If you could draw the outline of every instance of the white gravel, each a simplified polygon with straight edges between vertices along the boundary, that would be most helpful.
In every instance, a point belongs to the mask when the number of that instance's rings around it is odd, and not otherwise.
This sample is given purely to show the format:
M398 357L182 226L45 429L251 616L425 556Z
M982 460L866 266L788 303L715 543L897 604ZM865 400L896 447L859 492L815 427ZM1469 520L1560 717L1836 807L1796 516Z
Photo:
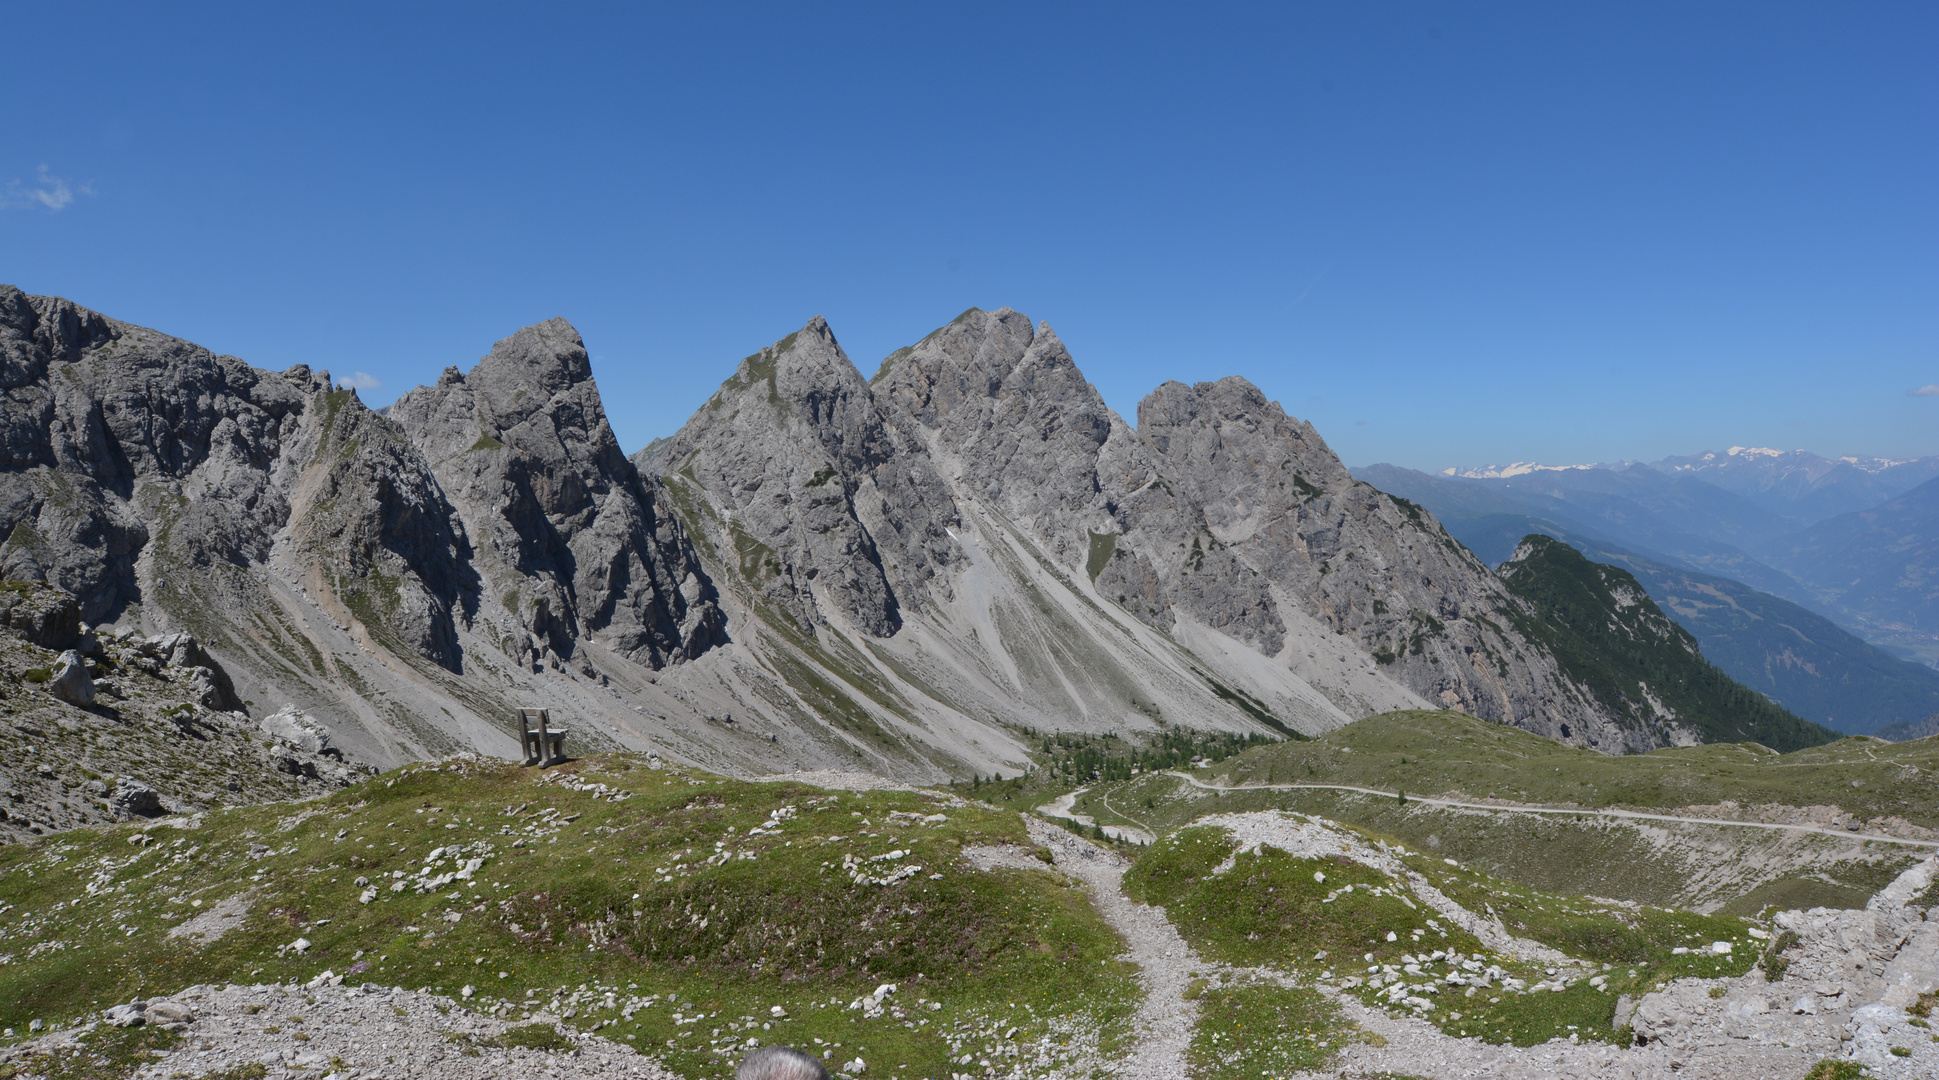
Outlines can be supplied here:
M564 1029L574 1048L565 1051L509 1050L479 1044L515 1025L473 1013L451 998L393 988L325 986L310 991L294 985L196 986L170 997L148 1000L151 1012L160 1001L185 1006L193 1018L181 1031L184 1037L178 1047L133 1075L140 1080L161 1080L181 1076L199 1077L262 1063L271 1079L336 1076L341 1080L400 1080L425 1076L454 1080L539 1076L561 1080L639 1078L646 1080L678 1080L675 1076L625 1045ZM31 1064L37 1055L69 1044L88 1028L73 1028L0 1052L0 1059L17 1065L21 1077L37 1075Z
M1024 814L1031 838L1052 850L1057 868L1088 885L1098 911L1124 938L1129 959L1141 966L1139 979L1146 996L1132 1019L1137 1043L1121 1069L1121 1075L1146 1080L1186 1080L1186 1055L1198 1017L1198 1004L1183 997L1193 972L1207 968L1167 920L1163 909L1132 902L1122 893L1121 878L1130 861L1123 856L1079 838L1062 828Z

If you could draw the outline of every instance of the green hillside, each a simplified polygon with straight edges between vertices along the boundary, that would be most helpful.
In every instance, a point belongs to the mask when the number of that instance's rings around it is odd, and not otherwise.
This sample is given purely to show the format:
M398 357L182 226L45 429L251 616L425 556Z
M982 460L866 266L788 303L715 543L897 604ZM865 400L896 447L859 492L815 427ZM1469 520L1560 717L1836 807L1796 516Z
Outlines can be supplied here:
M911 1076L943 1076L962 1047L993 1055L1050 1037L1059 1054L1110 1050L1137 996L1117 936L1058 874L1011 869L973 870L962 855L972 845L1028 845L1019 817L930 792L843 793L796 784L736 782L615 754L543 772L472 760L410 767L322 800L212 811L192 818L74 832L0 850L0 1024L23 1033L33 1019L66 1025L122 1001L205 982L310 981L322 973L465 996L471 1008L517 1020L542 1006L576 1026L656 1052L685 1077L727 1077L748 1034L907 1068ZM874 1015L852 1003L888 982L897 986Z
M1338 987L1371 1007L1419 1016L1456 1035L1526 1046L1578 1030L1582 1037L1626 1042L1628 1032L1611 1023L1619 994L1644 994L1680 977L1714 978L1741 975L1756 961L1757 938L1744 918L1647 908L1634 910L1585 898L1547 894L1515 885L1455 862L1389 845L1395 865L1385 870L1340 856L1301 857L1268 844L1244 846L1217 823L1179 829L1143 852L1124 878L1127 896L1164 907L1168 919L1204 958L1232 966L1261 966ZM1518 958L1491 948L1451 922L1415 884L1413 874L1468 911L1496 913L1516 936L1559 951L1578 966L1552 983L1553 960ZM1439 983L1449 971L1477 973L1469 990ZM1732 941L1733 953L1695 952L1691 944ZM1365 977L1377 969L1394 977L1385 981ZM1414 982L1404 998L1395 988L1402 981ZM1349 832L1329 825L1321 833Z
M1310 741L1257 747L1186 774L1211 787L1196 787L1172 771L1145 772L1125 781L1095 783L1077 798L1074 810L1107 825L1131 826L1162 837L1208 814L1287 809L1352 824L1545 892L1614 897L1654 905L1751 912L1775 905L1855 907L1930 848L1852 835L1854 824L1865 833L1939 829L1939 802L1931 783L1939 764L1939 738L1892 744L1861 736L1781 755L1756 744L1711 744L1618 756L1574 747L1457 712L1407 711L1370 717ZM1596 815L1507 813L1438 806L1420 797L1499 805L1677 814L1691 806L1695 817L1812 822L1825 832L1629 820ZM1005 798L1009 783L984 787L984 798Z
M1782 752L1835 741L1839 734L1800 718L1734 680L1704 659L1694 638L1661 611L1636 579L1625 570L1589 561L1571 547L1546 535L1528 535L1500 572L1509 589L1532 606L1534 616L1513 616L1524 635L1550 649L1567 676L1590 691L1603 705L1636 726L1654 726L1666 721L1699 733L1704 742L1756 741Z
M1209 771L1238 784L1267 782L1341 784L1456 798L1509 800L1527 804L1656 811L1733 801L1745 805L1836 806L1863 820L1896 815L1925 828L1939 828L1939 798L1932 781L1939 768L1939 738L1892 744L1860 736L1780 755L1758 745L1716 744L1664 749L1641 755L1604 755L1453 711L1403 711L1367 718L1308 742L1268 745L1243 752Z

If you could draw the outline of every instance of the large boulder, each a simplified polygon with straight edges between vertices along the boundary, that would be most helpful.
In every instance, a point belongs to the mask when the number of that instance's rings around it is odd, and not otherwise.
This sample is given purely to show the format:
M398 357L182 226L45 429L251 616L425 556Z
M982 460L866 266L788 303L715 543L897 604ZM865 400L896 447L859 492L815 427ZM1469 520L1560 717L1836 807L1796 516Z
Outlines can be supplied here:
M8 581L0 584L0 625L33 643L49 649L65 649L75 644L82 632L82 619L79 605L75 597L60 589L34 581Z
M331 749L331 735L327 728L291 704L286 704L282 709L261 720L258 726L262 732L293 747L313 753L325 753Z
M46 684L50 693L60 700L82 707L90 706L95 702L96 691L85 660L78 651L71 649L63 653L52 667L52 672Z
M168 813L160 792L141 781L131 777L122 777L117 782L109 801L118 818L125 820L153 817Z
M137 651L170 667L180 669L188 675L188 695L202 706L219 711L241 712L243 704L234 690L232 681L222 666L194 635L184 630L142 639L135 647Z

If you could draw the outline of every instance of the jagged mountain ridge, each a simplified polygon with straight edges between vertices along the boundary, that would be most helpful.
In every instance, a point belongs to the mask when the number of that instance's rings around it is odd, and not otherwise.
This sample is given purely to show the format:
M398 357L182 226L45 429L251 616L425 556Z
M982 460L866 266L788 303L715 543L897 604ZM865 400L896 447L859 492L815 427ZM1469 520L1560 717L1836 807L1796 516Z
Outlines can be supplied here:
M1519 602L1425 513L1354 481L1312 428L1292 419L1242 379L1160 387L1141 407L1137 430L1105 406L1054 332L1011 310L971 310L915 345L894 352L865 385L819 319L749 359L684 429L634 457L644 472L660 472L717 581L738 583L725 589L793 613L775 632L845 639L856 653L953 652L1002 677L940 695L950 701L993 696L999 714L1035 726L1043 712L1064 713L1063 724L1133 731L1164 718L1200 726L1252 720L1312 732L1373 712L1427 700L1540 731L1611 749L1659 746L1670 733L1613 725L1593 697L1558 674L1552 660L1507 626L1501 609ZM1177 675L1174 655L1187 665L1183 686L1245 707L1209 707L1158 688ZM936 477L954 503L911 522L906 493L935 491ZM1080 657L1105 656L1118 668L1102 691ZM889 497L878 477L892 465L908 480ZM978 627L1003 624L994 649ZM906 621L886 636L892 611Z
M467 374L454 370L376 414L320 371L272 372L69 304L0 291L6 382L0 568L74 591L91 619L151 631L187 627L209 643L256 714L290 701L333 725L345 750L378 764L470 747L510 755L513 706L547 704L581 749L648 747L729 772L838 766L923 778L1022 767L1025 730L1138 731L1161 726L1316 733L1383 709L1441 704L1611 750L1659 745L1668 733L1621 726L1503 618L1514 597L1427 514L1352 480L1318 436L1240 380L1162 387L1141 407L1138 430L1107 408L1052 330L1011 311L971 311L862 377L821 320L750 357L680 432L628 461L613 440L579 335L560 319L509 336Z
M682 659L719 637L719 616L704 591L676 602L685 549L676 524L653 521L638 477L570 385L546 386L542 406L492 430L521 446L519 460L543 462L507 490L530 500L512 524L535 531L527 546L569 564L572 601L548 609L582 621L550 656L502 619L498 566L473 549L500 538L467 523L406 428L364 407L356 393L301 365L280 374L54 299L0 286L0 456L0 574L51 583L77 596L87 621L149 632L192 629L233 676L237 695L255 716L290 702L328 722L352 757L381 764L468 749L515 754L511 709L534 702L554 706L576 727L578 749L679 741L677 727L699 728L696 711L652 689L650 664ZM555 373L537 355L510 354L504 385L506 399L528 397ZM547 459L537 429L550 425L553 446L590 446L569 470ZM602 463L625 491L588 493ZM606 570L559 557L576 542L579 556L609 555ZM527 594L561 587L556 577L524 577ZM680 620L629 618L624 611L680 611ZM721 765L731 760L700 743L690 752ZM454 484L465 507L473 489Z

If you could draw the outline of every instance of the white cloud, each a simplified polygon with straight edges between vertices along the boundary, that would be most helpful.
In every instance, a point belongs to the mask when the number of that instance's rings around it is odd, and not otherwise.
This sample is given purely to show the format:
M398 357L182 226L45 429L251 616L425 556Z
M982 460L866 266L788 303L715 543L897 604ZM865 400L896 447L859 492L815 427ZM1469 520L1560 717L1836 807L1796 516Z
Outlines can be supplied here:
M51 175L47 166L43 164L38 167L36 179L30 183L16 179L9 181L0 197L0 208L15 209L40 207L50 212L58 212L72 203L78 195L93 195L91 186L84 184L77 188L71 186L66 179Z
M1939 397L1939 384L1930 384L1907 391L1908 396L1922 396Z
M340 385L346 386L358 389L375 389L383 385L379 379L365 372L357 371L350 378L340 380Z

